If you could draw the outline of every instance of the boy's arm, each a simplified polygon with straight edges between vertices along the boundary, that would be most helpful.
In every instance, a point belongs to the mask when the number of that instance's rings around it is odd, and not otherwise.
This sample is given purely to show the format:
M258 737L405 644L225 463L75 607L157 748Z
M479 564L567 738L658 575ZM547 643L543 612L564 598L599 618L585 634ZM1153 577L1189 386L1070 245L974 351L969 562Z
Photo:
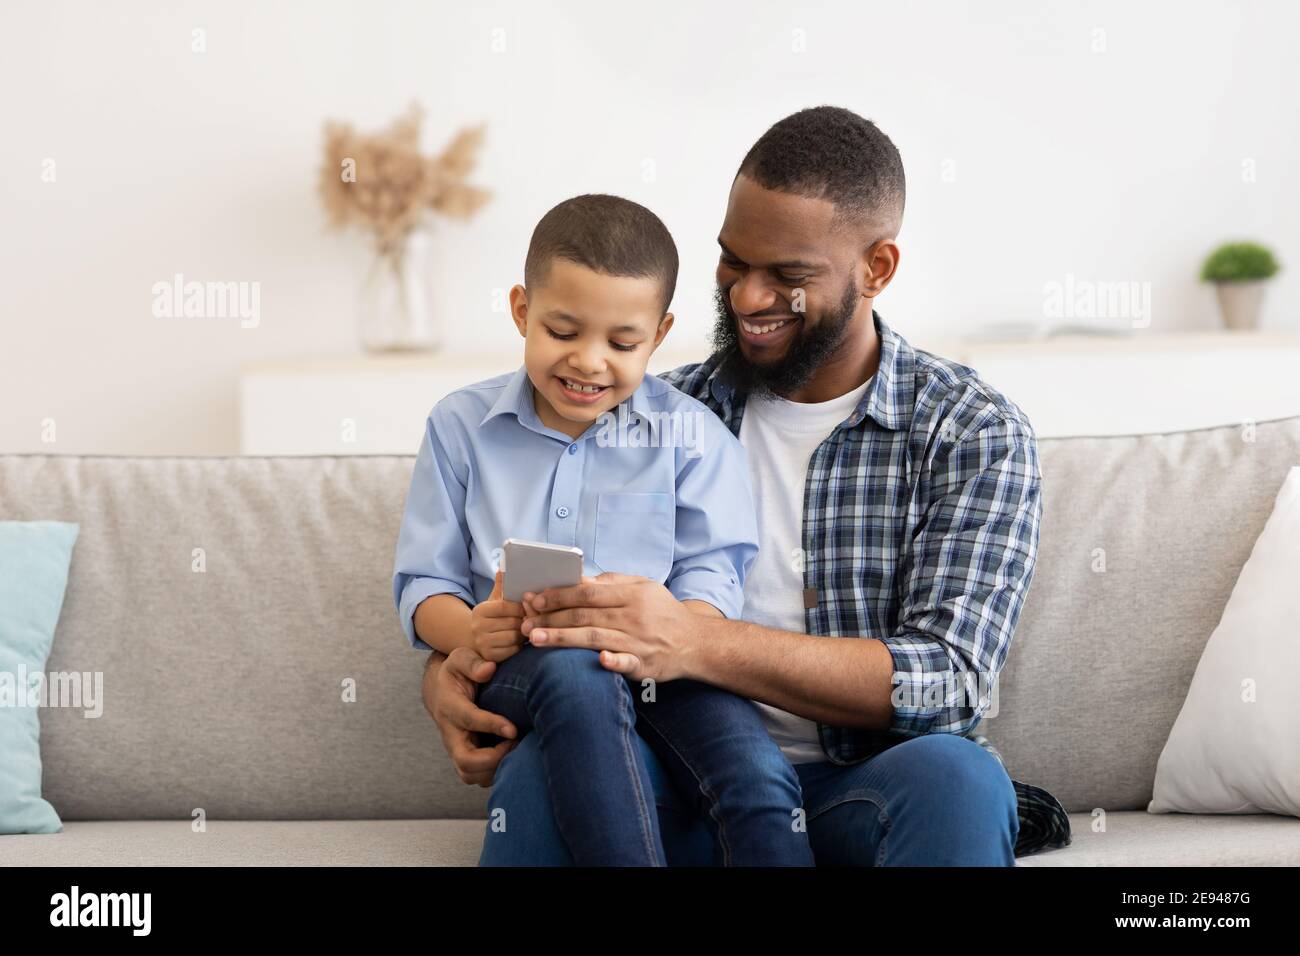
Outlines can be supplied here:
M450 413L440 403L429 416L413 471L396 548L393 590L401 624L413 646L423 650L451 650L463 640L465 625L457 623L475 601L469 551L469 537L464 515L466 493L463 440ZM416 614L426 623L417 627ZM442 599L426 608L434 597ZM440 625L450 627L450 631L442 632ZM436 635L436 645L427 639Z
M414 632L426 644L445 655L451 653L457 646L473 646L471 628L472 610L462 599L453 594L443 593L426 598L416 608L413 618Z
M673 568L664 584L674 597L685 604L705 605L718 617L739 619L744 604L743 585L758 552L758 528L744 447L708 409L699 410L705 424L697 430L702 443L689 453L679 448L680 461L676 481L675 547Z

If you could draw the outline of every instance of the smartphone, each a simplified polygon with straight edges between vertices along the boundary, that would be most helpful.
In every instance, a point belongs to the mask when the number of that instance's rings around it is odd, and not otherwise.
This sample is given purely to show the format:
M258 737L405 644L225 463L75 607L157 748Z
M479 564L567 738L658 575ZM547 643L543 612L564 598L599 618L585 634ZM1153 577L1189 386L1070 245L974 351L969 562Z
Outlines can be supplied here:
M520 602L525 592L539 592L547 588L577 585L581 580L583 565L583 551L579 548L510 538L505 540L503 547L503 595L506 601Z

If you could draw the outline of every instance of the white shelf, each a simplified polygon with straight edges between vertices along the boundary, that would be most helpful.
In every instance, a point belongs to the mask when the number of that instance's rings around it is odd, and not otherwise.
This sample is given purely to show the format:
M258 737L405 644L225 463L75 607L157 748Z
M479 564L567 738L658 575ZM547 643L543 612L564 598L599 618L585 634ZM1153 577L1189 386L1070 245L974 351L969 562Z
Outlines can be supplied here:
M919 347L975 368L984 380L1021 405L1041 437L1161 432L1300 415L1300 333L1262 331L1115 336L1069 335L1014 342L917 341ZM315 357L247 365L241 378L241 451L251 455L372 454L415 454L426 415L439 398L455 389L519 367L521 356L504 353ZM697 352L659 351L649 365L653 373L703 359L703 349Z
M319 357L251 364L245 367L240 383L241 454L254 455L416 454L426 417L438 400L455 389L516 369L523 362L520 352L508 354L447 354ZM649 362L649 372L656 373L701 360L700 354L658 351Z

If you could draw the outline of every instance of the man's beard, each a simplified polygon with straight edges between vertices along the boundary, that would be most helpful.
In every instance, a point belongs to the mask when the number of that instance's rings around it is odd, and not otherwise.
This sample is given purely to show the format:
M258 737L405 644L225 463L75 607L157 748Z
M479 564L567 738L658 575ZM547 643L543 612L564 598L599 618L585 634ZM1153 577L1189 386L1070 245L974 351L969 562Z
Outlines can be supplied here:
M850 277L835 313L810 326L804 323L797 337L787 348L786 354L775 363L762 365L749 362L740 349L737 321L730 307L727 295L720 287L715 288L715 324L712 335L715 352L731 353L724 370L726 382L740 392L769 393L785 397L803 387L842 344L857 308L859 298Z

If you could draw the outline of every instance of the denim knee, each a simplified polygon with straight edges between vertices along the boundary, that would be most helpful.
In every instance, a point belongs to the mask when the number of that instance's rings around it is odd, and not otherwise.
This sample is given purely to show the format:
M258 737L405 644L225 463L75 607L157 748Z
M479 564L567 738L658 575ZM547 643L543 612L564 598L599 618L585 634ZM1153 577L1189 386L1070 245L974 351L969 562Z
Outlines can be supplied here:
M918 758L909 762L908 773L914 794L928 794L938 800L953 801L948 808L950 813L965 814L982 821L1004 821L1010 830L1013 844L1019 828L1018 800L1010 778L1000 762L991 754L970 739L957 735L936 733L909 741L912 754Z
M626 681L621 675L600 665L598 652L579 648L535 648L528 646L521 653L533 652L538 657L533 666L533 685L541 684L549 688L579 691L588 694L621 694L627 692Z
M1009 776L998 760L977 744L967 738L952 734L936 734L929 735L914 742L926 748L926 759L917 761L916 773L931 775L933 784L950 787L989 807L999 806L1014 812L1016 805L1016 795Z

